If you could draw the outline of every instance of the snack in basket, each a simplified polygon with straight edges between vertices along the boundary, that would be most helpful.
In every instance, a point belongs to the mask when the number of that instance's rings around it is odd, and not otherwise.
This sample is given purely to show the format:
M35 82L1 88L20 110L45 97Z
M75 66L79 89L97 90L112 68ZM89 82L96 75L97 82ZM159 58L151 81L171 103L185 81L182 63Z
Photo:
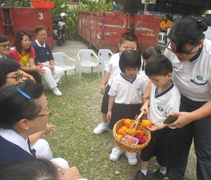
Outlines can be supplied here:
M139 132L134 136L138 139L138 144L142 144L147 141L147 140L146 136L141 135Z
M143 128L147 128L147 127L151 128L152 126L152 122L151 121L147 119L143 119L141 123L141 125Z
M136 130L136 134L139 133L143 136L147 133L143 130L141 129L138 130Z
M124 139L124 141L125 141L132 144L138 144L139 141L140 140L132 136L128 135L126 135Z

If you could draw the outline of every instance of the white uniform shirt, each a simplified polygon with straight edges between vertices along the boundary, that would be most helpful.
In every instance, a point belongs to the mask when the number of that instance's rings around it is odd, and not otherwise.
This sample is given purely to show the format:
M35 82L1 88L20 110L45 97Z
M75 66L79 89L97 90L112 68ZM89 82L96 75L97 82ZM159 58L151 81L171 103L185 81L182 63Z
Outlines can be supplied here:
M168 88L166 88L163 92L159 93L157 93L157 88L153 83L151 87L150 101L149 112L148 110L147 118L157 124L159 124L163 122L169 115L179 111L180 101L180 94L178 90L174 84L172 83L171 83Z
M30 154L32 154L29 149L29 147L27 141L28 140L26 140L21 136L14 131L9 129L4 129L0 128L0 136L1 136L8 141L18 146Z
M144 81L144 91L145 91L147 86L150 81L150 80L146 74L145 75L145 71L141 70L140 70L138 74L141 76Z
M111 96L116 96L115 99L115 103L122 104L138 104L142 103L142 95L144 92L144 81L141 76L137 75L133 82L130 82L124 78L121 74L119 74L113 79L112 83L111 88L108 94Z
M181 94L190 99L194 101L206 102L207 101L211 99L211 41L205 39L204 41L202 50L198 58L193 61L181 62L178 59L175 54L170 51L167 48L164 54L167 57L171 60L173 67L173 79Z
M110 73L110 77L108 81L108 85L112 86L111 85L112 80L113 82L114 77L116 77L119 73L120 75L121 69L120 71L119 65L120 53L115 53L117 54L113 54L105 68L105 71L109 73Z

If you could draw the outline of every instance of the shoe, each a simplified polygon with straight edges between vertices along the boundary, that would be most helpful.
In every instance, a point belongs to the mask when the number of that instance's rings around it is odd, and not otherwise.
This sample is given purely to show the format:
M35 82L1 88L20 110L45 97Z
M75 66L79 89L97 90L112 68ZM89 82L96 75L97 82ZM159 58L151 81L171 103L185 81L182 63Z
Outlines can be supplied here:
M138 164L137 163L136 153L134 153L126 152L126 156L128 159L128 163L133 166L134 165Z
M62 96L62 94L58 88L56 87L55 86L52 90L53 93L58 96Z
M116 161L120 158L118 157L123 154L123 150L119 149L121 148L116 147L112 149L112 153L110 155L110 160L112 161Z
M101 134L105 131L108 131L109 130L108 126L103 126L101 122L93 131L93 133L97 135Z
M140 171L142 170L139 170L136 175L134 179L132 180L148 180L148 176L149 178L148 173L147 171L147 175L145 175Z
M160 169L158 169L152 173L149 177L149 180L165 180L163 179L168 180L169 179L168 176L169 173L167 169L167 171L166 174L162 174L160 171Z

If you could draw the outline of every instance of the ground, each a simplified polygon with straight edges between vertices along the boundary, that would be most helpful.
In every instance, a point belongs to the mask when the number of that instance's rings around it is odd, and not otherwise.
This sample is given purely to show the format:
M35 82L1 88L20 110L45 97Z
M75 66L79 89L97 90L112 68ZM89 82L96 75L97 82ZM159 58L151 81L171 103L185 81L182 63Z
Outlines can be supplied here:
M102 96L99 92L99 87L102 79L98 79L96 73L92 74L90 72L90 68L86 68L81 81L77 80L74 75L71 75L66 78L63 77L62 86L58 86L63 93L63 97L57 97L50 92L46 90L45 93L49 100L49 103L53 110L53 114L49 123L57 126L57 132L50 137L46 138L50 144L54 157L62 157L68 160L71 166L77 166L84 178L91 180L132 180L140 166L140 161L137 166L130 166L127 162L125 155L122 155L117 162L112 162L108 159L112 148L115 146L111 130L101 135L94 135L92 131L101 121L100 109ZM77 53L79 49L87 49L88 44L80 41L67 41L63 46L59 47L56 44L53 52L57 52L61 51L66 53L67 55L76 60L77 67L78 69L78 64ZM196 180L195 171L196 160L193 146L190 152L189 161L185 177L186 180ZM150 164L149 171L151 172L156 169L158 166L154 158ZM139 158L140 151L137 157Z

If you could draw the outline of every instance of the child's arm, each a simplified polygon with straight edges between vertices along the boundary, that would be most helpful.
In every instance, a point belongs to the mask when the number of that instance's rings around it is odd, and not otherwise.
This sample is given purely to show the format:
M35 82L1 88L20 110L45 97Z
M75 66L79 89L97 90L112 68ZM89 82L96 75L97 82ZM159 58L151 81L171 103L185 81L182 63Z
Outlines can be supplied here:
M149 100L151 88L152 83L150 80L146 88L145 92L142 97L143 102L145 102L148 98Z
M109 77L110 79L110 73L106 72L105 71L104 75L100 88L100 93L103 94L104 94L106 85L108 82Z
M107 120L110 121L111 119L112 114L112 110L115 98L115 96L110 96L109 99L108 107Z
M139 109L147 114L148 113L148 109L150 102L150 101L151 100L147 99L144 104L141 108L142 109Z
M147 129L151 131L155 131L160 130L168 126L168 125L163 123L157 124L156 124L152 122L153 124L153 126L151 128L147 127Z

